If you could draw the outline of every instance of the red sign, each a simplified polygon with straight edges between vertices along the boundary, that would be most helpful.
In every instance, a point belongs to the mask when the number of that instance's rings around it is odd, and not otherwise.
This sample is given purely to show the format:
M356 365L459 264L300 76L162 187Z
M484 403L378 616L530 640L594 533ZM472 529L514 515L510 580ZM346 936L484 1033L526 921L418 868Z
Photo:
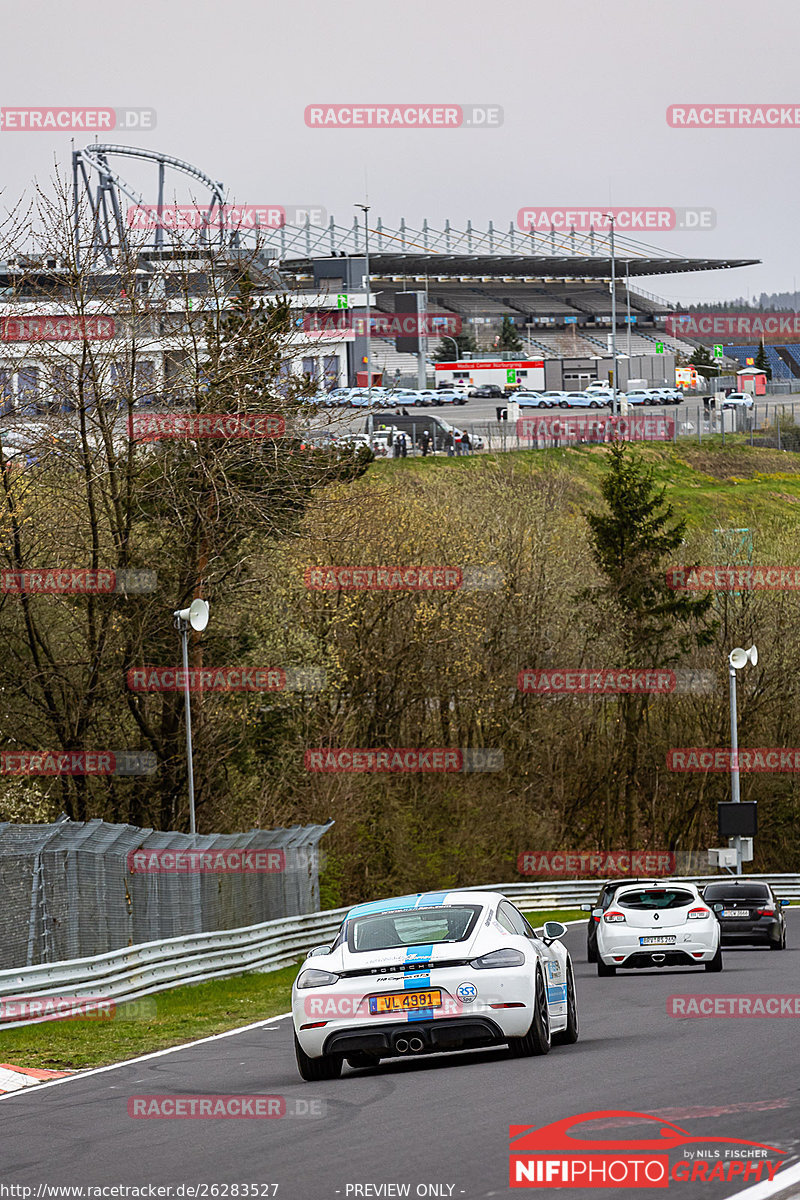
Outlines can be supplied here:
M539 368L544 368L544 360L514 360L510 361L500 360L491 360L483 361L467 360L438 364L434 367L436 371L470 370L499 370Z

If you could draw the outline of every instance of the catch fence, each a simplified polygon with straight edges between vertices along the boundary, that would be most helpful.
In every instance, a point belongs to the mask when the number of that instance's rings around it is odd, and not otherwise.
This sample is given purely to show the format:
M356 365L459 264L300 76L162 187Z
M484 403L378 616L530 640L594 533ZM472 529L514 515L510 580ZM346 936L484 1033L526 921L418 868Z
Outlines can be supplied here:
M63 819L51 825L0 824L0 970L98 955L152 941L244 927L275 919L316 912L319 908L319 841L330 826L317 825L229 834L191 835L110 824L97 820L79 824ZM201 857L197 852L214 852L218 858Z

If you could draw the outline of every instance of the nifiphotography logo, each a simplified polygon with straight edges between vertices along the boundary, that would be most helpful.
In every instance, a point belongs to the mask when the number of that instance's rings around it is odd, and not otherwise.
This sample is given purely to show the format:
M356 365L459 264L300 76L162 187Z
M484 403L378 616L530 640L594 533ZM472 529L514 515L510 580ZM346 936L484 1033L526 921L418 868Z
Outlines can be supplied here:
M783 1157L788 1151L746 1140L693 1134L656 1116L625 1110L602 1110L578 1114L539 1128L521 1125L510 1125L510 1186L535 1188L590 1187L667 1188L671 1183L694 1182L770 1182L782 1164L771 1156ZM649 1122L648 1137L607 1141L573 1136L572 1128L600 1120L604 1128Z

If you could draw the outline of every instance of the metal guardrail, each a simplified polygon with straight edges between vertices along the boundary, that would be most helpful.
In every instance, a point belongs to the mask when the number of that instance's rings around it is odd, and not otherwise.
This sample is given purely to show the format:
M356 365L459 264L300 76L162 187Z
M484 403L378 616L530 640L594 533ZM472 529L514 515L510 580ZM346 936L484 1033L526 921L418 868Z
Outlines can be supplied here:
M344 908L264 922L248 927L154 941L92 957L0 971L0 1028L8 1029L58 1018L58 1012L15 1020L15 1011L23 999L30 1009L31 1001L54 1004L64 998L88 1001L104 1000L119 1003L136 1000L173 987L251 972L267 972L295 964L308 950L333 936L348 909ZM501 892L526 911L575 908L596 898L601 879L574 881L534 881L478 886L459 890ZM800 900L800 874L748 875L747 880L769 883L778 898ZM729 875L672 877L677 881L701 883L730 879Z

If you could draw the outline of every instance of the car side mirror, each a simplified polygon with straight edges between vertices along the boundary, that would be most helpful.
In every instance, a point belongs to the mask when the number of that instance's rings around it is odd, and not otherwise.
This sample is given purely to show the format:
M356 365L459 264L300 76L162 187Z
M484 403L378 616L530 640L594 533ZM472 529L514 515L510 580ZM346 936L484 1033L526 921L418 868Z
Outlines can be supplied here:
M790 904L790 900L784 898L779 901L781 907L789 906Z
M588 903L584 903L580 905L581 911L589 912L593 912L593 905Z
M307 959L316 956L329 954L332 948L328 945L320 945L309 950L306 956Z
M559 939L565 936L568 931L566 926L560 922L556 921L548 921L543 925L544 939L549 942Z
M602 908L595 908L591 910L593 917L599 920L602 916L603 912Z

